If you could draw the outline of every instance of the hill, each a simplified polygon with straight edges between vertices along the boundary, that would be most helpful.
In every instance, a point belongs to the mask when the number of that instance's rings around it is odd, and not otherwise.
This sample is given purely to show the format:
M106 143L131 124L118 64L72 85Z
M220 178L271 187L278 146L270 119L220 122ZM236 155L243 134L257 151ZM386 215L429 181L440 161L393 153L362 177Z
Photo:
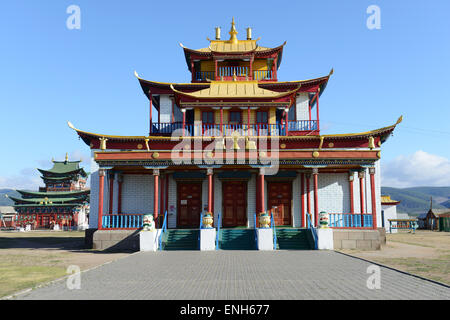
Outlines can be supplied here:
M430 197L433 197L433 209L443 209L450 208L450 187L422 187L402 188L382 187L381 190L382 194L390 195L392 199L401 201L397 208L397 211L415 215L429 211L430 205Z
M7 194L9 196L21 197L20 196L20 194L14 190L12 189L0 189L0 206L11 206L15 203L12 200L4 196Z

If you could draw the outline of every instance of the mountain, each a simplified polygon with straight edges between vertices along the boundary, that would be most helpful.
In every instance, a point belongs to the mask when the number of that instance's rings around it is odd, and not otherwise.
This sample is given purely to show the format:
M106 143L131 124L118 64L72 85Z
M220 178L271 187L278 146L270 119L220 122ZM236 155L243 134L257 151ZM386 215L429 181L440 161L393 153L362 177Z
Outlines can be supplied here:
M415 215L426 212L430 209L430 198L433 197L433 209L442 210L448 208L450 211L450 187L421 187L403 188L381 187L381 194L391 195L391 199L397 200L402 202L397 207L397 211Z
M5 196L6 195L16 197L20 197L20 194L16 191L12 189L0 189L0 206L11 206L15 203L10 199Z

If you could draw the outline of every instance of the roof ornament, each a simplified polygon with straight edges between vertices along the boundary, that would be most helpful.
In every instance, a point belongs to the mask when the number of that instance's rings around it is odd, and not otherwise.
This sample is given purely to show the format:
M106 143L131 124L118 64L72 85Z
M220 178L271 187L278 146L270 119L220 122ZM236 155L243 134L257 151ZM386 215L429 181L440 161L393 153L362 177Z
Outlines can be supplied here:
M229 31L230 37L229 42L235 44L239 43L238 42L237 36L236 36L238 33L235 26L234 17L232 19L230 33Z
M221 27L215 27L215 38L216 40L220 40L221 38Z
M65 162L68 162L68 154L66 151Z
M245 30L247 30L247 40L252 40L252 29L253 28L249 27Z

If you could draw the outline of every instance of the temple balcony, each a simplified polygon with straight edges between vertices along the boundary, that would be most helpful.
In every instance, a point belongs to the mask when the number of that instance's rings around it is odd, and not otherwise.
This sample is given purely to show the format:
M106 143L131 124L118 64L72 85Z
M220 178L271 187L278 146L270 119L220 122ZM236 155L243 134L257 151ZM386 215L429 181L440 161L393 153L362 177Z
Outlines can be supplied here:
M269 124L265 123L249 124L236 123L230 124L199 124L185 123L183 127L183 122L176 122L168 123L166 122L152 123L151 135L170 135L177 130L182 130L183 128L192 136L220 136L221 132L225 135L230 135L235 132L239 133L242 136L281 136L304 135L318 135L319 133L317 120L289 120L287 127L285 123Z
M217 78L215 71L195 71L193 82L206 82L209 80L217 81L222 80L226 81L233 80L234 76L239 81L251 80L266 81L278 81L273 75L273 71L269 70L258 70L254 71L250 74L249 67L218 67Z

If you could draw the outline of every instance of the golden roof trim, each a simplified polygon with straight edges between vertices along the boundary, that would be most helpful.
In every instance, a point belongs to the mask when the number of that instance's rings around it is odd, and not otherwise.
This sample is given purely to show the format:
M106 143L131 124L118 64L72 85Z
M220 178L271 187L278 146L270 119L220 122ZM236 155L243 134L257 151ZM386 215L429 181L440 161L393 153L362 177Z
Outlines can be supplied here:
M211 81L209 88L207 88L189 93L187 93L177 90L171 84L170 87L175 93L197 99L225 98L241 99L248 98L257 98L266 99L270 98L274 99L284 97L292 94L300 89L301 84L295 89L281 93L274 91L258 87L258 81L253 80L251 81ZM251 85L253 86L253 91L257 94L253 95L222 95L220 85L225 85L243 86L246 92L246 86ZM219 86L217 89L217 94L212 95L211 92L213 86ZM199 95L200 91L206 93L206 95ZM227 86L226 91L229 93L228 86ZM259 90L261 94L256 93ZM263 94L267 91L267 95Z

